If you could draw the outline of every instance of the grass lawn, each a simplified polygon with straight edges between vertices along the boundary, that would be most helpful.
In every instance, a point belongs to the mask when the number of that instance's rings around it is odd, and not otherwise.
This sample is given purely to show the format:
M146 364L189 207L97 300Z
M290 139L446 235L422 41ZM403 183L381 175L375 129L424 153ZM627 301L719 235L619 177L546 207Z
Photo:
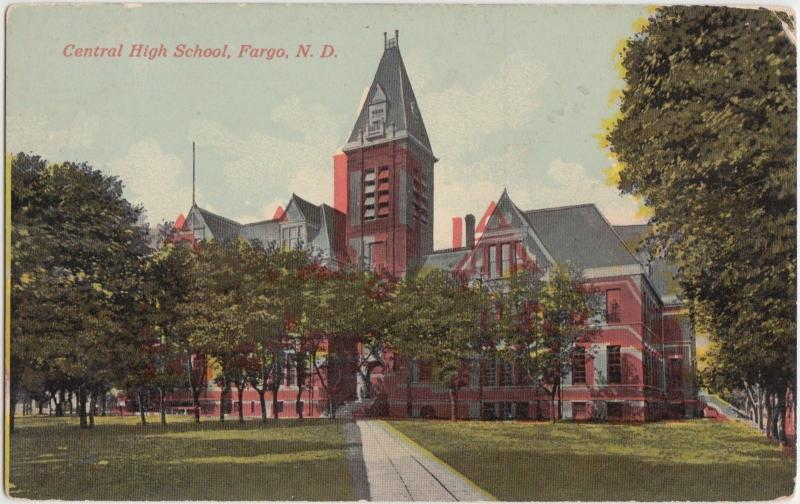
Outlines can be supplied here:
M652 423L639 425L517 422L462 422L411 420L399 420L389 422L410 438L423 446L500 500L516 501L591 500L766 500L792 494L796 459L787 456L751 429L738 423L703 420Z
M336 420L316 419L271 421L264 427L259 420L244 423L228 420L223 424L208 419L196 426L189 417L169 418L170 426L162 427L155 416L147 427L136 424L138 417L99 417L93 430L83 431L78 428L78 418L28 418L17 418L16 430L11 436L11 496L36 499L151 500L177 500L196 499L221 500L353 500L354 496L341 425Z

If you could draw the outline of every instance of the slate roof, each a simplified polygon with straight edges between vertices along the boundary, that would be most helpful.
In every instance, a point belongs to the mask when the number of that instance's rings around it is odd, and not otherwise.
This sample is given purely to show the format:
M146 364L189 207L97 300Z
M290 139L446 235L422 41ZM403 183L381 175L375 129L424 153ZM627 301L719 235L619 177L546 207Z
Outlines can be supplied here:
M453 270L458 263L470 252L470 249L464 247L460 248L439 250L425 256L420 269L436 269Z
M567 261L580 268L584 269L638 264L637 260L626 247L622 240L602 215L594 204L580 205L533 210L522 212L536 234L542 241L544 246L556 261Z
M209 228L214 238L219 241L230 240L238 237L240 232L241 225L237 222L204 209L198 206L197 208L206 224Z
M300 211L308 222L318 225L321 221L320 214L320 206L315 205L300 197L295 194L292 195L292 200L294 200Z
M428 135L407 73L400 52L399 47L395 44L385 48L377 70L370 88L348 140L347 144L360 142L361 131L367 134L369 107L372 100L382 90L388 102L386 126L387 130L387 136L391 134L392 123L396 132L404 131L423 145L428 151L432 151Z
M645 250L640 250L640 247L650 227L646 224L637 224L635 225L614 225L614 229L626 245L641 262L647 262L649 259L649 255Z

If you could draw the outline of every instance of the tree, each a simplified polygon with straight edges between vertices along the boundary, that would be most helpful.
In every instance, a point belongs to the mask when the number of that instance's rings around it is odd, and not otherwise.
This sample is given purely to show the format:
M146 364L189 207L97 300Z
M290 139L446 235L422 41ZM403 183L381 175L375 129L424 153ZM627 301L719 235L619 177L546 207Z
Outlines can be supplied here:
M665 257L677 266L681 285L696 322L709 332L714 351L709 383L734 389L756 384L770 393L782 418L788 389L796 398L796 303L796 51L778 16L769 11L717 7L677 6L659 8L639 34L628 40L622 58L626 85L620 104L620 115L606 135L609 148L616 159L620 191L638 196L653 213L648 246L655 257ZM786 435L772 428L768 436L782 440Z
M184 377L183 383L191 389L195 422L200 423L199 395L205 387L207 361L206 354L206 332L211 324L201 279L202 271L198 263L197 252L187 245L177 245L168 243L150 257L147 266L146 296L150 326L153 333L166 346L165 353L178 362ZM164 368L165 373L172 374L174 364L167 364L170 368Z
M481 319L485 309L479 304L483 298L477 288L470 287L449 272L434 270L402 285L393 301L394 307L392 348L407 360L414 359L422 360L434 367L436 380L448 389L450 404L450 420L458 420L458 391L467 383L469 366L476 355L481 332Z
M560 394L563 378L569 370L575 351L579 344L586 342L593 332L593 328L589 321L598 310L594 298L577 271L565 264L555 264L548 269L546 278L542 279L538 273L525 271L515 273L509 280L508 288L498 293L499 321L499 353L505 359L513 363L526 379L546 391L550 397L550 418L554 421L562 416Z
M20 368L26 362L70 382L77 390L81 427L88 427L86 406L108 382L120 372L115 356L128 351L135 339L132 323L140 284L142 259L146 255L148 228L141 221L142 208L133 206L122 197L122 183L117 178L106 175L84 163L67 163L49 166L38 157L20 154L12 159L12 206L14 230L12 237L12 338L12 362ZM17 384L12 379L12 396Z
M304 306L312 301L304 297L306 281L302 272L311 265L310 255L306 250L299 248L281 248L270 245L265 249L255 242L241 261L246 272L244 283L247 287L247 340L251 349L247 369L249 383L259 395L263 423L267 418L264 395L268 391L272 392L273 418L279 418L278 395L288 365L299 365L287 357L297 351L298 323L303 317ZM296 401L299 405L302 388L298 372L298 397Z

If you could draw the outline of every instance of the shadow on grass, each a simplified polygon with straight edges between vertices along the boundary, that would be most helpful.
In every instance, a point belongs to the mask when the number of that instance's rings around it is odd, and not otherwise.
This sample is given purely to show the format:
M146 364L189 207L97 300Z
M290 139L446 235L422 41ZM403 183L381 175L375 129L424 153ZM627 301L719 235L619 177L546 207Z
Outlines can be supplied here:
M736 501L767 500L789 495L793 492L793 473L784 470L775 462L758 467L746 464L731 464L721 461L715 464L701 465L649 462L635 456L621 456L598 454L532 454L528 451L512 450L492 450L478 455L457 451L437 454L480 486L489 490L502 501L571 501L578 500L699 501ZM514 465L513 471L508 469L510 460Z
M784 456L778 448L744 426L697 421L643 424L579 424L573 423L398 421L393 425L500 499L516 501L593 500L767 500L793 493L795 459Z
M339 421L310 419L301 421L274 421L263 425L258 421L244 423L232 422L175 423L167 425L102 424L87 432L68 422L36 420L37 425L19 429L11 437L11 482L15 485L10 494L16 497L76 500L90 499L107 500L351 500L354 496L346 456L347 445L342 437Z

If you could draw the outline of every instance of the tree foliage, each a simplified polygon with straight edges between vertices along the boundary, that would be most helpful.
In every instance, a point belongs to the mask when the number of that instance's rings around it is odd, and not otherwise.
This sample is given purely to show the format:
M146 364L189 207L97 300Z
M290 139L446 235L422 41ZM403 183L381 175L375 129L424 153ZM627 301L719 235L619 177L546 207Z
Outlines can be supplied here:
M714 386L734 388L756 383L785 398L787 387L795 397L796 358L796 51L776 15L766 10L692 6L660 7L642 30L628 41L622 56L626 85L620 105L621 115L607 136L612 154L619 161L620 190L640 197L653 211L650 247L655 255L665 256L678 267L683 292L693 308L696 322L708 329L713 344L709 380Z

